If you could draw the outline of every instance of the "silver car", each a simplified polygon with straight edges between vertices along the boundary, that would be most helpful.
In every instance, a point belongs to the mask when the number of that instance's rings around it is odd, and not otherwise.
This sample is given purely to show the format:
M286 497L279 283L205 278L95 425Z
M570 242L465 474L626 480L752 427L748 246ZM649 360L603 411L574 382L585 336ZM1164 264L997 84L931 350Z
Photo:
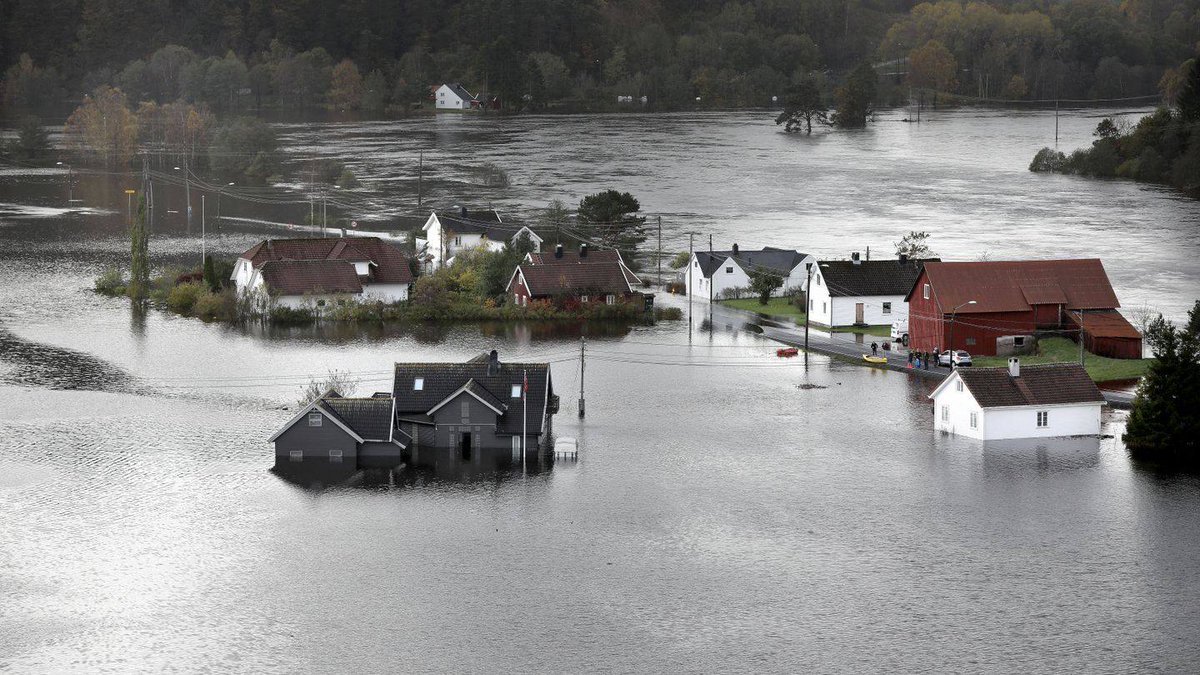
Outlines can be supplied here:
M942 352L938 358L938 366L951 367L951 359L955 366L972 366L972 361L971 357L968 352L960 350L954 352L952 357L950 350Z

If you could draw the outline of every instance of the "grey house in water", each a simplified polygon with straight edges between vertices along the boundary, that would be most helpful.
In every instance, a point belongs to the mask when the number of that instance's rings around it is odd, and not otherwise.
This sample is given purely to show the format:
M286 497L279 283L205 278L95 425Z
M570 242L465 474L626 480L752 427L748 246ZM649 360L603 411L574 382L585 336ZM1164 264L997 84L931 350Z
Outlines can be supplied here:
M406 461L419 465L430 465L451 456L457 464L476 464L484 458L518 461L524 456L535 456L547 447L552 417L558 410L558 398L553 392L549 363L501 363L495 350L464 363L396 363L393 391L368 398L348 398L329 392L306 406L269 439L275 444L276 466L321 463L353 468L389 468Z

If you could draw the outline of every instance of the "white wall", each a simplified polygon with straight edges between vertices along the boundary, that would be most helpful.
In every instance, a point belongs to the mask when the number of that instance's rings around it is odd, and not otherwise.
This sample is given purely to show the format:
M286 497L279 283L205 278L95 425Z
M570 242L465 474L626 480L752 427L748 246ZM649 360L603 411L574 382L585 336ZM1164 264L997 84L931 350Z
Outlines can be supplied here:
M964 385L962 392L958 390L958 384L963 381L957 375L952 373L945 382L943 387L937 391L934 400L934 412L935 430L982 440L985 436L985 426L987 422L983 411ZM972 411L976 413L977 425L973 430L970 425L970 415ZM949 419L943 420L943 407L948 409Z
M406 301L409 295L409 284L385 283L373 283L364 285L360 299L364 301L381 301L387 303Z
M831 326L831 299L828 289L819 273L814 270L809 296L809 321L827 326Z
M709 284L712 284L712 298L720 301L722 291L731 288L747 288L751 285L748 272L732 258L727 257L716 270L711 279L704 278L694 253L685 278L688 293L699 299L709 300ZM804 290L807 272L805 266L806 261L813 263L815 271L816 258L807 255L792 271L781 288L776 290L773 296L778 297L789 295L797 290ZM731 267L732 271L727 272Z
M993 408L984 412L987 419L984 439L989 440L1016 438L1038 438L1062 436L1095 435L1100 433L1102 403L1089 403L1057 406ZM1036 425L1037 411L1046 411L1048 415L1048 426L1040 428Z
M864 323L871 325L891 325L896 319L908 317L908 306L903 295L891 296L845 296L831 297L822 274L814 271L811 296L811 321L833 327L846 327L855 325L857 317L857 303L863 303ZM891 303L889 314L884 312L884 303Z
M239 257L235 264L234 271L232 277L234 281L236 290L240 293L245 289L255 275L252 263L247 259Z
M460 98L449 86L443 85L436 91L436 109L456 109L460 110L469 108L469 103Z

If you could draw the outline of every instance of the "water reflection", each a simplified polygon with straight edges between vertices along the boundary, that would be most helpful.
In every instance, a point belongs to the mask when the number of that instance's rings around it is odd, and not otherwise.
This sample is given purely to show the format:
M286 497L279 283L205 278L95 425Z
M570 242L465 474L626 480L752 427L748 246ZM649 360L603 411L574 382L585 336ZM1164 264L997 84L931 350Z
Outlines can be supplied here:
M335 487L354 487L377 488L381 486L398 487L423 485L432 480L442 483L471 483L486 480L502 481L525 475L548 474L553 468L555 461L553 454L544 452L531 453L522 466L520 458L513 458L510 450L478 450L468 455L452 449L421 450L418 463L408 462L394 467L334 464L323 462L292 463L286 460L278 461L271 471L281 479L308 490L319 491Z
M442 345L456 332L467 330L485 337L520 346L527 346L539 341L572 340L581 337L619 338L627 336L637 324L618 321L519 321L408 323L396 322L378 323L329 322L290 326L265 324L254 322L232 326L231 330L247 336L285 342L317 342L331 344L346 344L364 341L385 341L410 338L417 343L425 345Z
M1055 473L1094 468L1100 464L1100 436L1082 436L1038 439L1018 439L987 441L982 444L982 457L985 476L1015 478L1033 474L1043 477Z

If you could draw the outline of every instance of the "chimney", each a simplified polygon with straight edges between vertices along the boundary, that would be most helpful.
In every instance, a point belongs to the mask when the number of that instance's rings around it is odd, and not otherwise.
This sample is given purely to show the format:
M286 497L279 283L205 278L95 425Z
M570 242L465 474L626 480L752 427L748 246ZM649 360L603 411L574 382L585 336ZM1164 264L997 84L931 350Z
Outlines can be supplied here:
M737 256L739 252L739 248L737 243L732 244L732 255Z
M870 249L868 245L866 248L866 253L865 258L868 262L870 259Z
M465 219L468 215L468 211L467 207L461 205L460 210L460 216Z
M487 372L489 376L496 376L499 372L499 366L498 351L494 349L490 351L489 356Z
M861 264L860 252L852 252L851 259L854 265L858 265Z
M586 258L588 253L588 246L585 242L580 245L579 258Z
M556 245L555 251L555 255L554 253L555 258L560 259L563 257L564 249L563 245L560 243Z
M1009 377L1016 378L1020 376L1020 365L1019 358L1015 357L1010 357L1008 363Z
M900 267L904 267L907 266L908 258L907 254L900 253L898 257L898 262Z

